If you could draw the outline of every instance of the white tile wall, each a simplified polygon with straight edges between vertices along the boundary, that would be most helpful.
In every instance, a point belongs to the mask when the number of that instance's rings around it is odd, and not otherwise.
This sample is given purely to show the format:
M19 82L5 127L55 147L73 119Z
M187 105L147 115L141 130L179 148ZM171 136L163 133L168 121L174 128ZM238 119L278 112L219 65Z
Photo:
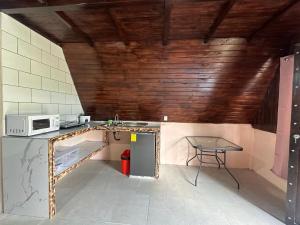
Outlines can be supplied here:
M80 114L81 111L82 113L82 109L81 105L75 104L77 105L72 105L72 113L70 114Z
M59 59L59 64L58 68L63 71L66 72L70 73L68 66L65 60L64 60L60 58Z
M38 114L42 113L42 109L41 104L35 103L19 103L19 113L22 114L27 114L34 113Z
M72 94L72 85L62 82L59 82L59 92L70 94Z
M78 104L78 97L74 95L68 95L67 93L66 98L66 100L67 104Z
M33 60L31 60L31 73L36 75L40 75L41 76L50 78L50 66L47 65L42 63L37 62Z
M19 39L18 42L18 54L29 58L37 61L40 62L41 60L42 55L40 54L42 53L41 49L38 48L33 45L23 41Z
M66 83L64 82L59 82L59 92L64 93L66 92Z
M61 105L60 103L59 108L59 113L62 114L72 114L72 110L71 105Z
M2 48L13 52L17 53L18 46L17 42L17 38L15 36L11 35L8 33L4 31L1 32L2 36L1 38L2 38L1 42Z
M18 114L19 110L19 104L14 102L3 102L3 115L10 114Z
M30 72L30 59L12 52L2 49L1 53L2 59L2 66L3 66L15 69L26 72Z
M51 101L51 95L49 91L41 90L32 89L32 102L39 103L50 103Z
M51 55L53 55L59 58L64 59L65 59L63 51L61 47L53 43L51 43Z
M43 51L42 54L42 63L46 64L55 68L59 67L58 66L58 57L52 55L48 53Z
M3 85L3 101L18 102L31 102L31 89L29 88L18 87L18 86Z
M46 78L42 78L42 89L50 91L58 92L59 90L59 83L58 81Z
M59 114L58 104L43 104L42 107L42 113L47 114Z
M64 82L66 81L66 73L60 70L53 68L51 68L51 77L52 79Z
M31 75L33 74L23 72L19 72L19 86L32 88L41 89L41 77L36 75Z
M67 84L66 82L65 87L65 93L70 94L72 94L72 85L71 84ZM77 95L77 94L76 93L76 95Z
M51 92L51 103L55 103L66 104L66 95L62 93Z
M16 70L2 66L2 80L3 84L8 84L18 86L18 70Z
M72 95L78 96L74 83L71 88L72 89L71 92Z
M12 35L29 43L30 43L30 29L19 22L13 19L9 16L3 13L1 13L1 29Z
M48 114L54 114L59 113L62 119L73 120L77 118L83 111L67 64L61 47L53 43L5 14L0 13L0 30L1 38L0 47L2 60L1 65L3 101L2 100L3 120L6 114L43 113Z
M73 81L70 73L67 72L66 77L66 83L73 84Z
M50 53L50 44L51 42L47 39L37 33L36 32L31 30L31 44L41 49L46 52Z

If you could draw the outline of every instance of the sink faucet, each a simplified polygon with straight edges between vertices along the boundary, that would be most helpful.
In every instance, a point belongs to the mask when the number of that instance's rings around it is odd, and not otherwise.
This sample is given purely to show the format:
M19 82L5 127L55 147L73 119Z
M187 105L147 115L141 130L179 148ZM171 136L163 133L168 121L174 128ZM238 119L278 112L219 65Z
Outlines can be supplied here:
M118 131L114 131L116 132L113 132L113 136L116 141L120 141L121 140L119 135L120 135ZM115 126L118 126L119 122L119 115L117 114L115 114L114 123Z
M115 114L114 123L117 124L119 123L119 115L117 114Z

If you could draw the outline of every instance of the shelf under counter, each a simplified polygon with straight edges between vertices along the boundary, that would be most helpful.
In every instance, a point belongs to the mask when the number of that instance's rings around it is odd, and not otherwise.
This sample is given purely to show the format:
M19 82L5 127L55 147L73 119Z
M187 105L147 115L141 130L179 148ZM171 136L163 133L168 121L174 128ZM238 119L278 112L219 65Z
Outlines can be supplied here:
M84 161L89 159L104 148L107 144L103 141L85 141L78 144L71 146L56 146L55 149L55 161L54 178L55 182L57 182L65 176L81 165ZM58 165L58 163L59 162L62 164Z
M97 124L89 124L81 127L28 137L24 137L6 136L2 137L3 171L4 181L3 190L6 197L5 199L4 212L9 214L22 215L46 218L53 218L56 213L56 184L64 178L82 165L89 159L93 157L102 151L105 155L107 145L109 144L109 133L114 131L138 133L143 132L155 133L156 139L155 160L156 158L156 169L155 173L157 178L159 173L159 153L160 127L104 127ZM65 168L56 169L55 160L71 152L76 152L78 155L75 160L70 161L68 165L66 163ZM33 189L35 197L29 197Z
M105 151L108 141L108 132L103 129L98 129L94 126L87 125L83 127L33 136L28 137L14 136L2 136L3 174L4 179L3 186L3 192L6 197L4 200L4 213L9 214L38 217L43 218L53 218L56 213L56 184L66 176L82 165L88 160L101 151ZM76 152L76 158L71 161L62 168L56 172L55 159L62 159L67 154Z

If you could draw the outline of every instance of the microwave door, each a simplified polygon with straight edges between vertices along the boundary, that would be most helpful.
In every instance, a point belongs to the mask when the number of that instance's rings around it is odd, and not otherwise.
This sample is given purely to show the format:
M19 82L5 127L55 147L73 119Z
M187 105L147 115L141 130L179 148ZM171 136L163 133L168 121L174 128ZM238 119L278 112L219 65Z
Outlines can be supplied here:
M50 127L50 119L36 119L32 120L32 130L35 131L46 129L49 129Z

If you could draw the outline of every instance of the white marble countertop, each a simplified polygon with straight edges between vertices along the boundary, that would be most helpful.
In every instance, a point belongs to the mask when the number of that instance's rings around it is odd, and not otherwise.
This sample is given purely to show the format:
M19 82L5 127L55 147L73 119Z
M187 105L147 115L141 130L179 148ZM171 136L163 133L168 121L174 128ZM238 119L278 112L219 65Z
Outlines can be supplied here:
M83 129L89 128L92 126L88 125L83 125L81 126L68 129L63 129L56 131L46 133L32 136L5 136L2 138L20 138L37 139L50 139L63 135L76 131Z
M24 136L26 137L20 136L3 136L3 138L18 138L39 139L51 139L55 138L84 129L97 129L97 127L100 127L105 124L105 121L93 121L88 124L79 126L77 127L66 129L59 129L61 130L46 133L32 136ZM103 127L103 129L107 129L109 131L118 131L118 129L122 130L123 131L127 129L128 127L128 131L132 131L136 130L140 133L140 129L144 129L146 131L149 129L159 129L161 124L160 122L137 121L123 121L126 122L144 122L148 123L148 125L143 127L135 127L117 126Z

